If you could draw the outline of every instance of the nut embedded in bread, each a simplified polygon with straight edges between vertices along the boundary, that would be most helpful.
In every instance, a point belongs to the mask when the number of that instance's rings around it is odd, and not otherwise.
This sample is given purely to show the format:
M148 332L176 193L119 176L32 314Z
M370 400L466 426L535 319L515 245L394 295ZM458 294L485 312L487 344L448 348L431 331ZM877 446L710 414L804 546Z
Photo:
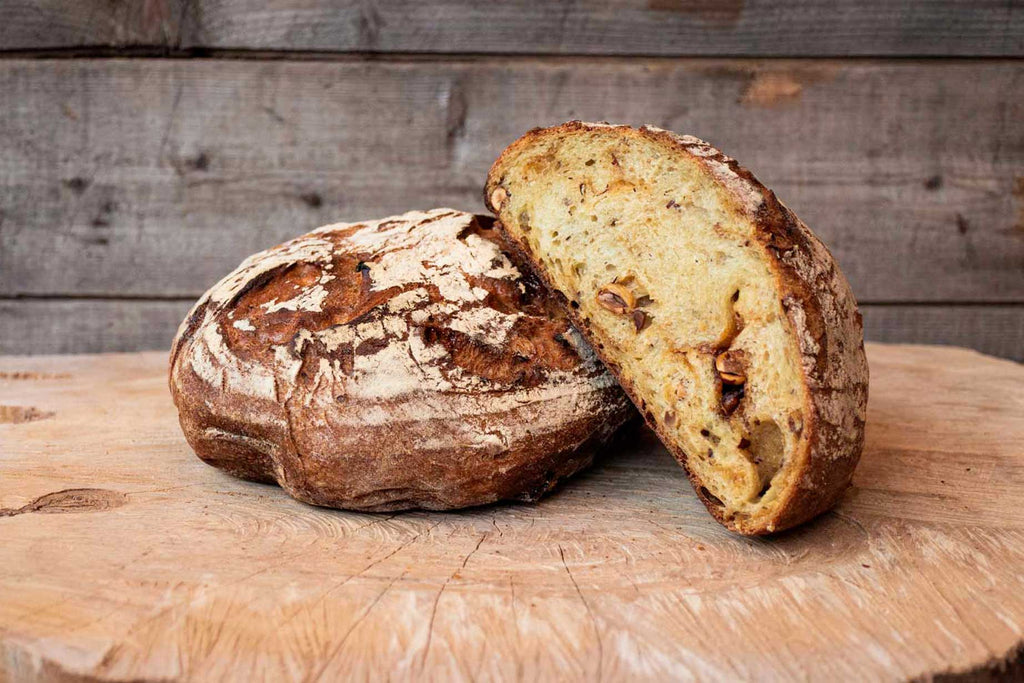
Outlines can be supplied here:
M595 450L634 413L629 402L538 281L521 273L499 246L489 218L441 209L355 224L332 224L251 257L202 297L180 327L171 352L170 385L185 436L201 459L241 478L280 483L293 497L316 505L377 511L412 508L451 509L510 499L534 499L591 462Z
M533 263L540 276L567 301L568 311L667 447L686 469L701 499L716 518L733 530L747 534L771 533L799 524L833 505L848 485L861 452L867 394L867 371L860 318L851 289L828 251L799 219L748 172L701 140L657 129L574 122L530 132L506 149L490 170L484 196L514 248Z

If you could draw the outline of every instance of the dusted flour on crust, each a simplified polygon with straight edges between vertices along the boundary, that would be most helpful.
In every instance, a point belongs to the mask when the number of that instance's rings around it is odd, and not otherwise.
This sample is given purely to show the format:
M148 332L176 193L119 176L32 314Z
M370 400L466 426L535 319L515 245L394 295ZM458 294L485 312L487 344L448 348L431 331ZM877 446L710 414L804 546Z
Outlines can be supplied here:
M502 250L488 219L444 208L360 223L330 225L250 257L202 297L181 325L171 350L170 385L185 435L200 458L240 478L277 482L296 498L313 504L361 510L450 509L509 499L534 499L591 462L595 450L633 414L627 399L537 280L524 275Z

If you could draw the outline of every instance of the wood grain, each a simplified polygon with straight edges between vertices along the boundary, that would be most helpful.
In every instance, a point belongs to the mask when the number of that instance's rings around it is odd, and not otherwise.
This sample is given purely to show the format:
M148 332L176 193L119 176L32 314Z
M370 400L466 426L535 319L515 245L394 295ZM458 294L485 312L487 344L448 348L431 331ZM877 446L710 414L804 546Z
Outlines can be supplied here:
M108 0L5 0L0 6L0 51L95 47L134 47L139 46L168 47L180 44L182 19L188 6L186 0L141 0L129 2L112 2Z
M1016 62L914 62L654 60L451 60L412 62L277 62L146 60L0 61L0 90L15 106L0 108L0 294L195 297L247 255L331 220L356 220L434 206L481 209L480 189L486 168L505 145L530 127L577 117L654 124L702 136L745 163L819 234L835 253L860 299L868 301L1024 301L1024 140L1016 123L1024 117L1024 74Z
M0 300L0 353L15 354L87 353L167 349L174 334L192 304L193 300L106 300L74 299L30 300ZM981 352L1024 362L1024 308L1016 305L882 305L862 304L866 339L873 341L944 344L971 348Z
M1024 638L1024 459L1024 367L959 349L869 345L872 380L866 449L854 486L836 511L801 529L770 540L734 537L709 518L674 461L645 431L598 467L536 506L495 506L454 514L358 515L303 506L276 488L237 481L197 461L181 437L167 392L165 353L0 359L0 404L34 408L42 418L0 425L0 529L0 680L250 679L628 680L897 680L970 670L1004 660Z
M1024 53L1024 7L1004 0L858 0L772 2L768 0L618 0L612 2L443 0L428 3L399 0L380 2L279 0L270 4L253 0L148 0L121 4L106 0L15 0L0 7L0 49L28 49L145 46L173 49L206 48L354 52L586 54L810 56L899 55L1019 56Z
M988 305L961 306L955 305L898 305L894 306L862 305L866 339L875 341L950 345L971 348L992 355L1024 362L1024 306Z
M32 354L87 353L169 349L175 333L194 301L185 299L168 301L66 299L30 300L0 300L0 354Z

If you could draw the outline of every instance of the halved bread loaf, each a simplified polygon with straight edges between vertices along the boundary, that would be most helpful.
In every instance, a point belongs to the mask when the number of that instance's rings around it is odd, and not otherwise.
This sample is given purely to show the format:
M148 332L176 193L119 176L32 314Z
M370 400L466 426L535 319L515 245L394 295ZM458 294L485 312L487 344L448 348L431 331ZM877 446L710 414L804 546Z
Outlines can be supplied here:
M591 462L596 450L635 412L615 382L571 326L552 297L534 278L524 275L501 249L490 218L439 208L363 223L329 225L251 257L204 295L180 327L171 352L170 386L185 436L201 459L239 477L278 483L294 497L313 504L359 510L450 509L509 499L534 500Z
M511 243L529 259L549 286L566 298L569 313L659 436L684 467L709 511L727 527L744 534L771 533L799 524L833 505L848 485L862 448L868 373L863 347L861 319L849 286L829 252L801 222L747 171L702 141L657 129L571 122L554 128L533 130L507 148L489 171L485 197Z

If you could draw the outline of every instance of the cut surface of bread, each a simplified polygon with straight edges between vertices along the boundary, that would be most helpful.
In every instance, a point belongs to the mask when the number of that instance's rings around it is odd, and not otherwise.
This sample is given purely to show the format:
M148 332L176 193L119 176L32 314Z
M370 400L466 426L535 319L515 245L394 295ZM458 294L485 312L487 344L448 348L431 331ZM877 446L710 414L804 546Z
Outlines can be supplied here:
M238 477L278 483L294 497L313 504L359 510L452 509L509 499L534 500L591 462L597 449L635 412L616 383L568 321L554 299L534 277L524 275L502 250L491 219L444 208L360 223L329 225L250 257L203 296L180 327L171 355L170 386L185 436L200 458Z
M746 171L703 141L656 129L573 122L530 132L505 150L490 171L484 196L510 242L566 301L567 310L665 444L687 470L697 492L713 515L731 529L746 534L770 533L799 524L833 505L848 485L862 448L867 391L867 372L860 316L848 284L827 250L796 217Z

